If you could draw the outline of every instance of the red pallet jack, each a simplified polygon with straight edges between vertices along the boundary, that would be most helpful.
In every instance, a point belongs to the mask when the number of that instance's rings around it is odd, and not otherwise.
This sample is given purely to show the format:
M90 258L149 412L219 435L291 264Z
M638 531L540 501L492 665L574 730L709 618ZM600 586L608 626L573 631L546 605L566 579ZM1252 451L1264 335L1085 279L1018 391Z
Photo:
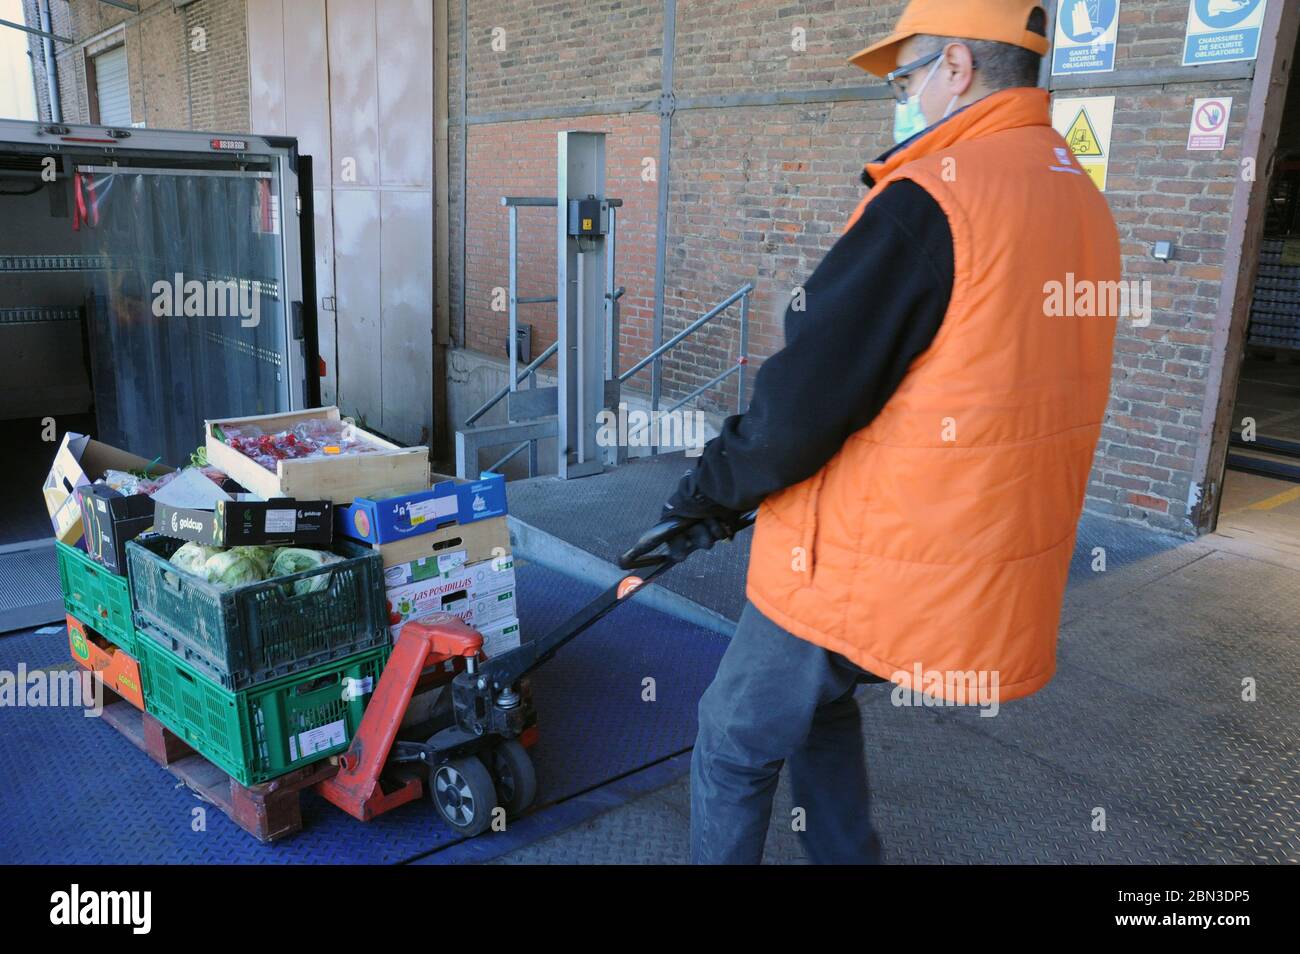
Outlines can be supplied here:
M437 813L455 830L470 837L488 829L499 807L510 817L526 811L537 795L536 776L528 749L536 737L536 716L525 677L553 657L557 651L680 560L665 551L667 541L681 532L684 522L671 519L650 529L619 561L623 569L643 571L623 578L548 634L493 658L483 656L481 635L452 614L438 613L405 624L348 750L338 758L339 773L315 786L323 797L358 820L367 821L422 796L427 786ZM440 688L439 701L427 723L434 729L425 739L401 739L398 734L415 693ZM753 523L753 512L738 521L737 532Z

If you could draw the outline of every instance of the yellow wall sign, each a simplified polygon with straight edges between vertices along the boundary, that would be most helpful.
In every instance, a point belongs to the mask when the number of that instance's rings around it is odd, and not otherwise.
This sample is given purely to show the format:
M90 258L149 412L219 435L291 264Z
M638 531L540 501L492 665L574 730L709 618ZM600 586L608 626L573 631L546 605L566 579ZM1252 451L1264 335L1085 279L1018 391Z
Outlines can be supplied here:
M1053 104L1052 125L1066 140L1079 163L1092 179L1100 190L1105 191L1111 147L1111 137L1115 100L1113 96L1056 99Z

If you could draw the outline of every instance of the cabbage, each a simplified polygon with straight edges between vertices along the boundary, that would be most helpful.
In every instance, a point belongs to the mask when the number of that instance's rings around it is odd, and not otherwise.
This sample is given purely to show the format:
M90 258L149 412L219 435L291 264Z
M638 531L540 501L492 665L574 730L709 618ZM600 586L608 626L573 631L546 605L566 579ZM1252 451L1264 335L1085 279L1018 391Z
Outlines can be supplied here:
M205 565L204 569L208 582L221 587L234 587L262 580L263 576L258 562L245 553L238 552L249 548L238 547L227 551L218 553L209 559Z
M229 552L239 554L254 563L258 571L258 579L265 579L269 576L272 563L277 549L269 546L258 546L246 545L232 548Z
M270 574L271 577L288 576L332 563L340 562L342 558L328 551L315 550L291 547L283 547L276 551ZM328 587L330 575L325 573L306 579L295 581L292 586L292 595L300 595L322 591Z
M187 542L177 549L170 558L170 562L184 572L200 577L206 578L205 566L209 559L221 553L220 548L207 546L193 542Z

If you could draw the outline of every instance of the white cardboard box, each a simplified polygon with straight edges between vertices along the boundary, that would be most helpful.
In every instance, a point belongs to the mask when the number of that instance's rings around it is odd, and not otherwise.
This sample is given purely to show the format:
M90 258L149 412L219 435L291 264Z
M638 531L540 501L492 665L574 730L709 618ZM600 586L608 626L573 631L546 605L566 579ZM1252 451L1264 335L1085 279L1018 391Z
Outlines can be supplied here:
M516 615L514 562L507 558L456 567L446 574L437 574L394 585L393 580L386 571L388 609L391 631L395 639L406 622L436 612L450 612L475 629ZM430 561L421 561L427 570Z

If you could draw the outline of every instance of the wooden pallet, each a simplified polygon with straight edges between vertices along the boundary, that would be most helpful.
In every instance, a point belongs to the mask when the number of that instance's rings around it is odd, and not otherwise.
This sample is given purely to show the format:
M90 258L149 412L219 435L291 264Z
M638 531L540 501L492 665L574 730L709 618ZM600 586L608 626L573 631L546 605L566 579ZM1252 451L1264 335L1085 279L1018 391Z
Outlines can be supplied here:
M114 728L192 790L216 806L238 826L263 843L273 842L298 832L303 828L300 803L301 791L337 774L338 768L328 760L304 767L266 782L245 787L194 750L151 715L138 709L105 686L103 721Z

